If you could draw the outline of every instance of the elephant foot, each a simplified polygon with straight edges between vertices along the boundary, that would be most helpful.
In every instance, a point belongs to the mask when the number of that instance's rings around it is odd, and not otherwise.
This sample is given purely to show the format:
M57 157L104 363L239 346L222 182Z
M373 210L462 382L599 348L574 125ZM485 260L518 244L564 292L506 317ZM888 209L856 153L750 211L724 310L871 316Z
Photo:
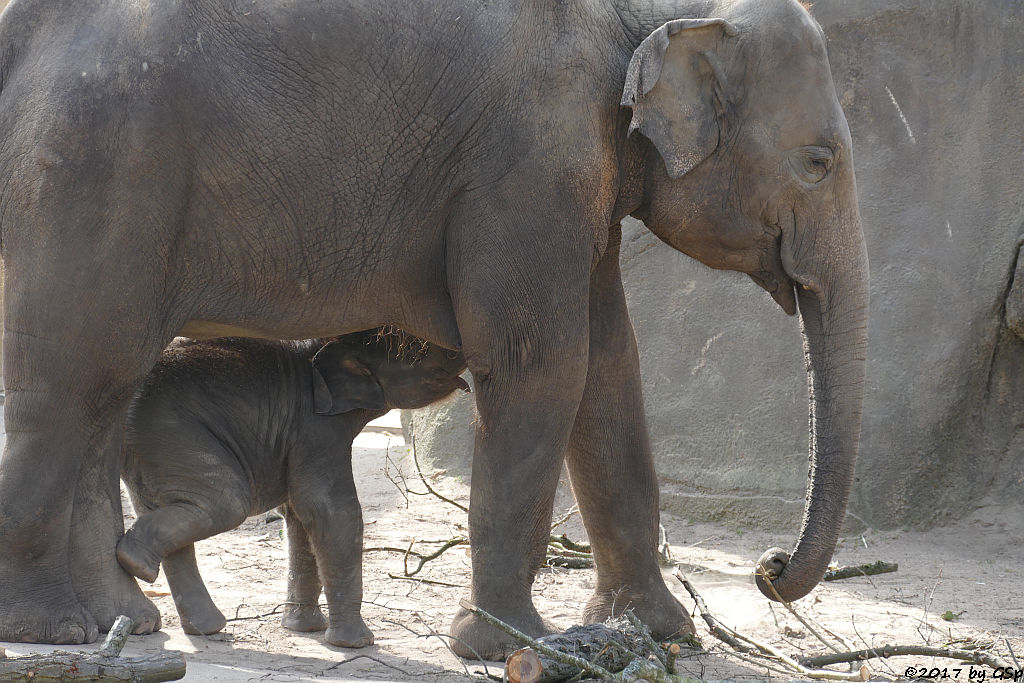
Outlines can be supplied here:
M135 579L127 574L111 559L110 576L107 577L108 585L102 588L94 589L86 593L80 593L80 598L95 616L100 632L108 632L119 615L125 615L132 619L132 635L147 635L160 630L162 623L160 611L152 601L144 595Z
M331 625L327 630L325 636L326 642L335 646L347 648L359 648L371 645L374 641L374 636L358 614L354 617Z
M293 631L302 632L317 632L327 630L328 622L326 617L318 605L294 604L288 604L285 608L281 623L283 627Z
M646 591L632 590L627 586L619 589L598 589L588 602L585 608L583 618L584 623L599 623L613 616L620 616L626 609L631 609L641 622L648 626L655 640L661 641L681 638L696 632L694 624L684 608L668 589L660 578Z
M49 585L39 579L39 572L32 570L21 572L9 567L0 567L0 604L3 608L0 612L0 641L75 645L97 641L99 631L96 621L78 600L69 581Z
M216 607L200 578L197 584L186 584L184 591L175 582L171 582L171 589L177 611L180 619L182 630L188 635L210 635L221 631L226 626L226 620L222 612ZM169 579L177 574L169 568L165 567Z
M508 635L481 620L461 606L453 621L451 632L453 638L452 649L459 656L471 660L503 661L514 651L521 648L521 644ZM528 604L519 614L505 610L493 610L485 606L480 607L530 636L538 637L554 631L545 623L532 605Z
M210 605L208 609L199 609L189 610L183 609L179 606L178 611L182 629L187 635L211 635L219 632L226 626L226 620L223 614L214 606Z
M160 563L163 558L138 538L138 534L133 533L133 529L129 529L117 544L117 559L121 566L130 574L149 583L154 582L158 576Z

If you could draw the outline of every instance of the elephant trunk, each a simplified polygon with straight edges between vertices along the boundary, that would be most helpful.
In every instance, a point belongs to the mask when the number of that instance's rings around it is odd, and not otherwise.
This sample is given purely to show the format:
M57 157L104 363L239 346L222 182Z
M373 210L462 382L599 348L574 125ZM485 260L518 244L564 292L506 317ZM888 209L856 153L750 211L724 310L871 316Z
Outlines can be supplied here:
M808 594L821 579L828 566L838 540L852 484L860 434L867 338L868 290L868 267L860 221L853 203L853 210L839 211L827 230L809 230L794 221L793 230L784 235L782 249L783 266L796 282L809 390L809 477L804 515L799 539L791 555L776 547L761 556L756 571L756 584L767 598L791 602ZM804 229L800 239L793 239L800 226ZM799 244L800 254L794 250L794 242Z

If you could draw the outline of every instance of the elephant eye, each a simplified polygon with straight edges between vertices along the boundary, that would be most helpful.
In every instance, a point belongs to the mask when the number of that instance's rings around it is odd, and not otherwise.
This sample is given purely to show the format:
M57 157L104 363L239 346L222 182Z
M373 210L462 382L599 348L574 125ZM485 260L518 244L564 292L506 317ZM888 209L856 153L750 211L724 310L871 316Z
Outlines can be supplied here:
M811 146L799 149L791 158L791 164L798 177L807 184L814 184L821 182L832 169L834 158L832 150L826 147L816 146Z

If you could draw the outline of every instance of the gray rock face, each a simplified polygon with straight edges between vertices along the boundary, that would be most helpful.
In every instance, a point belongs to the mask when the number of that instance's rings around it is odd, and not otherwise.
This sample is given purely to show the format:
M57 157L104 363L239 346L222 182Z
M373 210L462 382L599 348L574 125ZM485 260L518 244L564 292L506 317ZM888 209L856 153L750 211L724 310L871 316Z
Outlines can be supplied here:
M860 205L871 265L870 341L861 452L848 523L879 527L935 525L965 513L982 496L1021 503L1024 490L1024 260L1018 258L1024 231L1024 10L1017 0L932 2L928 0L817 0L812 10L827 34L833 75L853 133ZM788 317L744 275L714 272L663 245L635 220L624 224L622 265L628 301L639 343L650 432L662 482L663 507L683 516L796 531L802 510L806 478L807 418L806 388L797 319ZM449 406L415 415L413 427L422 454L428 437L465 461L472 439L467 395L464 410Z

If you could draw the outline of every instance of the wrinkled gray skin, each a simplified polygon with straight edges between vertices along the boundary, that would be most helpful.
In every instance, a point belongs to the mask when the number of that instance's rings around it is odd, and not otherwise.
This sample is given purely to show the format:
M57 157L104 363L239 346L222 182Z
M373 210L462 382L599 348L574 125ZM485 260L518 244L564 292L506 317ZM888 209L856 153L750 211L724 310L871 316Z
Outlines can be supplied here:
M5 346L7 448L0 470L0 639L70 642L89 640L124 612L144 631L156 627L156 611L113 558L121 526L117 489L117 457L126 403L172 336L325 337L390 323L442 347L462 350L474 378L479 417L473 463L470 521L473 603L531 634L546 630L529 596L544 550L560 465L565 459L595 553L598 577L584 620L604 620L614 604L631 605L659 638L693 625L666 587L657 564L658 489L644 422L636 345L624 302L618 263L621 217L634 215L671 246L711 266L747 272L790 313L800 310L812 397L808 509L794 553L772 551L763 559L783 599L799 599L818 582L834 548L851 483L859 433L866 332L867 264L857 208L849 130L835 94L821 31L795 0L522 0L518 2L351 0L253 3L248 0L13 0L0 22L0 178L0 216L6 274ZM462 610L451 627L459 653L497 657L509 650L511 640Z
M197 567L193 543L238 526L248 517L282 505L287 524L289 556L288 599L281 624L298 631L326 630L326 642L347 648L371 645L374 637L361 618L362 517L351 469L351 442L368 422L394 408L420 408L468 386L459 376L466 366L460 353L412 342L397 346L396 337L370 332L340 337L324 345L317 340L294 343L235 338L207 341L179 340L171 345L144 383L129 413L121 472L140 518L118 543L117 559L129 573L152 583L162 562L185 633L208 634L221 630L226 621L208 594ZM321 589L325 588L330 622L318 607Z

